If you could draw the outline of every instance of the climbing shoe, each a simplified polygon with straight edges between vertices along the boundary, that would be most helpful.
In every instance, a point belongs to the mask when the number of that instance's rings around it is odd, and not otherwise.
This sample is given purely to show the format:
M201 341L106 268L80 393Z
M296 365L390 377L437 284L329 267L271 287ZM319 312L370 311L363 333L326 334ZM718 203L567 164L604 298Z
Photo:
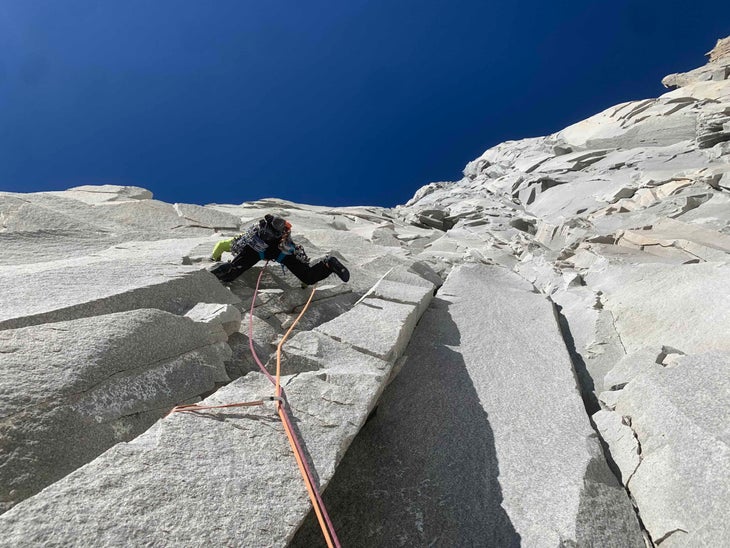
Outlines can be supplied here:
M342 281L346 282L350 279L350 274L347 268L335 257L330 256L326 258L325 263L328 268L337 274L337 275Z

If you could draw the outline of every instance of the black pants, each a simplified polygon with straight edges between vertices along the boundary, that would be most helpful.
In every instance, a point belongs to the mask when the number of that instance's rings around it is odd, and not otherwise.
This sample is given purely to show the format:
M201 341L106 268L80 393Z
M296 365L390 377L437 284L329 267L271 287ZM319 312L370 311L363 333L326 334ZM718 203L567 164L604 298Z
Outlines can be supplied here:
M259 253L249 246L247 247L231 261L220 265L211 271L220 280L224 282L230 282L234 280L244 272L252 267L261 259ZM298 260L292 255L287 255L280 262L293 273L299 280L308 285L312 285L328 277L333 272L321 261L310 266ZM265 253L265 259L276 260L280 253L279 249L272 246Z

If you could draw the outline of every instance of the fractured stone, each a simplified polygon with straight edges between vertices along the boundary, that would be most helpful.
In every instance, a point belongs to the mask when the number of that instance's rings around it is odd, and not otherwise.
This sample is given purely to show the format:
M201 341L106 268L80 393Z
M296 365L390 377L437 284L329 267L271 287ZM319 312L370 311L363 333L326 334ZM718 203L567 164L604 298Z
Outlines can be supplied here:
M4 511L91 460L116 443L129 440L143 432L176 403L199 395L213 388L215 381L227 380L223 363L230 355L225 333L220 326L202 324L161 311L146 309L10 330L0 332L0 487L0 510Z
M724 546L730 542L730 534L726 522L727 509L730 505L730 410L726 404L730 395L730 354L722 351L681 357L672 367L653 368L637 377L623 389L616 405L616 413L629 417L641 448L641 463L627 484L639 508L643 522L655 543L677 530L684 532L667 545L671 546L684 545ZM617 453L627 449L616 448Z
M65 546L85 546L92 537L96 545L163 544L191 545L202 543L218 546L285 546L311 507L283 429L270 402L263 406L219 411L173 414L130 443L116 445L101 456L0 517L3 533L0 546L36 545L52 543ZM330 369L300 373L282 380L302 444L322 489L328 484L337 463L370 412L388 377L391 365L358 352L321 334L307 333L306 338L318 337ZM273 393L273 386L260 374L250 374L217 391L201 404L215 405L254 400ZM322 360L315 352L310 359Z
M340 531L343 545L364 546L386 545L395 537L404 545L556 546L562 542L590 546L644 546L638 525L625 492L608 469L595 434L589 424L575 384L571 365L550 303L521 278L501 268L471 265L454 269L414 333L402 371L385 391L377 413L357 437L324 497ZM316 525L311 518L291 546L311 546L316 540Z
M391 362L395 361L402 353L418 320L418 305L398 303L377 298L367 298L347 312L328 322L317 327L316 331L331 336L336 340L344 342L363 352ZM422 297L427 299L429 294Z
M0 271L0 290L4 296L3 308L0 312L0 330L87 317L140 308L156 308L178 314L183 314L200 302L227 303L235 304L240 300L219 283L212 274L192 267L151 263L143 258L124 261L102 261L97 259L83 262L72 268L51 265L48 269L24 272L20 271Z

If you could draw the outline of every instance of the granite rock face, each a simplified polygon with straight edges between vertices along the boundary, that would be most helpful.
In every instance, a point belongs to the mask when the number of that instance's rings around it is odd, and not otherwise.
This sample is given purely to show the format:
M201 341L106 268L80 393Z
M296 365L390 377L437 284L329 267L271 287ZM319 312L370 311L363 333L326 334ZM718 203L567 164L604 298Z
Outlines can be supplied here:
M336 276L320 283L308 312L289 341L282 360L284 382L295 423L323 488L388 382L416 324L442 280L434 267L412 255L410 247L422 248L434 235L400 220L383 208L316 208L273 199L236 206L169 205L153 200L150 192L136 187L79 187L65 192L2 195L4 249L0 257L0 280L5 298L0 323L0 497L5 545L79 545L94 537L99 545L210 541L218 545L266 545L286 543L311 507L272 404L243 413L216 415L176 414L160 421L174 405L193 402L214 393L206 402L226 403L274 394L249 355L248 326L253 321L254 348L267 363L279 338L298 314L310 293L289 273L273 265L265 270L252 317L250 311L253 288L263 266L257 266L226 287L207 271L213 264L208 261L214 242L272 211L294 222L294 236L314 259L327 253L338 255L352 271L353 282L345 285ZM212 523L207 504L190 513L178 512L179 504L209 499L214 490L230 500ZM230 526L242 506L259 515L240 527ZM47 254L15 252L44 243L47 237L51 244ZM150 462L156 463L147 475L139 472ZM279 499L272 514L268 499ZM189 489L192 477L200 489Z
M662 546L722 546L730 543L730 530L723 525L730 495L730 410L727 403L730 393L730 355L726 352L709 352L680 357L664 366L651 367L634 378L620 391L613 411L603 412L615 417L625 417L624 438L633 437L634 442L630 448L614 436L605 436L621 470L623 480L641 510L642 520L653 539L661 540Z
M260 264L225 286L209 272L212 245L271 212L293 223L293 236L314 260L329 252L344 262L353 275L346 285L334 276L318 284L312 303L283 349L281 365L289 409L305 450L345 546L646 546L726 545L730 541L725 508L730 507L728 329L730 322L730 62L726 38L711 51L708 65L666 77L667 94L617 105L549 136L500 143L467 165L461 181L430 183L398 208L307 206L273 198L238 204L165 204L141 187L83 186L60 192L0 193L0 507L0 546L149 546L182 545L311 546L323 543L273 404L165 416L174 405L202 400L211 405L253 400L274 394L251 356L250 345L272 371L276 346L311 294L288 271ZM252 304L259 273L262 287Z
M645 528L648 543L667 545L727 545L730 529L719 514L730 505L727 432L730 416L726 380L730 371L726 358L729 316L730 212L727 181L730 170L730 60L726 38L718 42L706 66L664 79L666 86L677 88L659 97L621 104L549 136L502 143L467 165L462 181L425 187L398 213L418 225L421 211L434 218L440 210L453 226L441 237L454 244L445 259L457 263L457 253L510 267L556 303L561 326L581 387L583 399L606 445L610 462L630 495Z
M597 435L590 424L578 392L571 363L550 302L521 277L499 266L465 265L453 270L410 341L403 370L386 390L375 417L369 422L344 460L325 498L347 546L387 546L395 541L401 546L644 546L640 529L629 499L605 461ZM295 539L294 546L316 546L318 533L311 520Z
M0 353L3 367L0 371L0 459L0 503L6 509L89 461L117 442L130 440L146 430L174 404L213 389L216 382L227 381L224 362L231 356L226 334L220 326L211 327L160 310L141 309L133 311L0 331Z

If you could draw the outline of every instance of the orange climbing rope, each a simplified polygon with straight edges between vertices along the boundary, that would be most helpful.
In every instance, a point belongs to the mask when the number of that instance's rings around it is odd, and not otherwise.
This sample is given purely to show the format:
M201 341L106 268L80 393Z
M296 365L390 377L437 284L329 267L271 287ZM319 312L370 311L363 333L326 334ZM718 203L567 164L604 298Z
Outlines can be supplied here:
M306 487L325 540L329 548L339 547L340 545L330 519L327 513L311 472L307 464L301 447L297 439L289 418L282 403L282 389L280 381L281 371L281 350L284 343L308 308L316 290L314 286L309 298L301 311L277 346L276 357L277 366L275 380L277 403L277 410L283 424L293 452Z

